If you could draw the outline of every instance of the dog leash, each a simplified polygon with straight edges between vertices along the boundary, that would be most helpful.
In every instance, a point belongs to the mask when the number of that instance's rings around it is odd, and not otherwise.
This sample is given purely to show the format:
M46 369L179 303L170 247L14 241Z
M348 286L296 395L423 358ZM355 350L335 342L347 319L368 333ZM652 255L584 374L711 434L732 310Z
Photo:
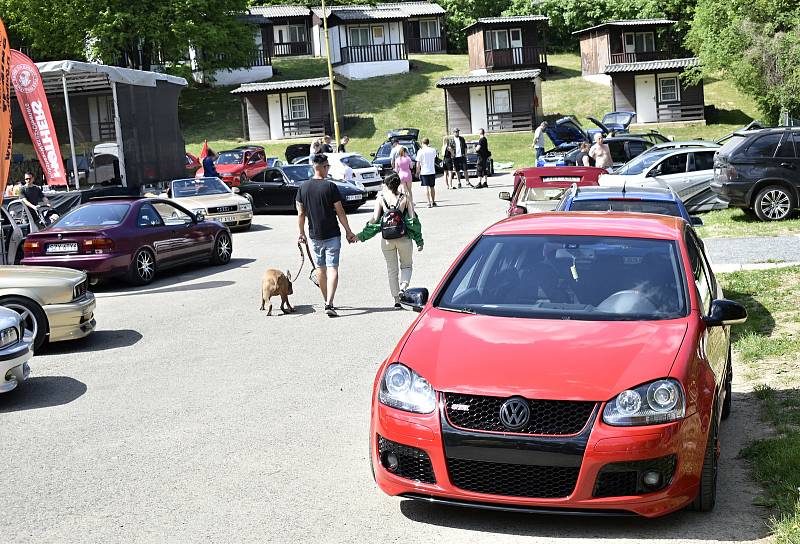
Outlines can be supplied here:
M301 254L301 259L303 256L302 246L304 243L306 252L308 255L308 259L312 267L312 268L309 274L309 279L319 288L319 283L316 273L315 275L316 267L315 262L311 255L310 249L308 244L307 239L302 243L298 241L298 247ZM301 263L301 271L302 269L302 261ZM300 272L298 270L298 275Z

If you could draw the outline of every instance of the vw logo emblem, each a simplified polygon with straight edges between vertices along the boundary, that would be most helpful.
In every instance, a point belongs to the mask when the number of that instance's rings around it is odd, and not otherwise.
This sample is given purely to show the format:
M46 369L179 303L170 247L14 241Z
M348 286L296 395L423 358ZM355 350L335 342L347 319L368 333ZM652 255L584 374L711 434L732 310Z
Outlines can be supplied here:
M60 233L59 232L58 237L59 240L63 238L63 234Z
M516 431L521 429L527 425L530 418L530 410L528 402L524 398L513 397L504 402L500 409L500 420L504 427L510 431Z

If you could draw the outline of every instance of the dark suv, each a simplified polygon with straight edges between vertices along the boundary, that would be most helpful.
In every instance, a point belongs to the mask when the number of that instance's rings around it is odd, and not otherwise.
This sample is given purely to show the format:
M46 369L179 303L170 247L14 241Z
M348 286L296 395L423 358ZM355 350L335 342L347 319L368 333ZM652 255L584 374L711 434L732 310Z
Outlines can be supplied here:
M754 214L762 221L774 221L789 218L794 208L800 207L800 128L783 127L735 133L717 152L714 164L714 179L710 187L732 207L739 207Z

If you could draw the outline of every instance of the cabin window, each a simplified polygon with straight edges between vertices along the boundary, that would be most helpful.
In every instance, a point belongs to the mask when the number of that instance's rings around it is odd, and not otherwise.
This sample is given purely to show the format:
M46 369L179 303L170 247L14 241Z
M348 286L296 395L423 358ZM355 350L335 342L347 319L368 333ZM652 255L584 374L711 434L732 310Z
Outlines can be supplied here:
M382 41L384 37L384 27L382 26L373 26L372 29L372 35L375 42L382 42Z
M288 25L288 42L306 42L306 31L305 26L301 25Z
M670 75L670 76L658 78L659 98L659 102L676 102L680 101L680 92L679 83L677 75Z
M355 27L357 28L350 28L350 46L361 46L370 45L370 28Z
M308 118L308 112L306 96L305 95L289 96L289 109L290 119L294 120L297 119L304 119Z
M638 32L636 33L625 33L624 36L625 53L644 52L651 52L655 51L655 47L654 32Z
M507 30L494 30L488 32L488 43L489 49L493 50L500 49L505 49L509 48L509 39Z
M420 27L420 38L435 38L439 37L438 26L436 19L424 19L419 21Z
M510 89L493 89L492 91L493 113L511 113L511 104Z

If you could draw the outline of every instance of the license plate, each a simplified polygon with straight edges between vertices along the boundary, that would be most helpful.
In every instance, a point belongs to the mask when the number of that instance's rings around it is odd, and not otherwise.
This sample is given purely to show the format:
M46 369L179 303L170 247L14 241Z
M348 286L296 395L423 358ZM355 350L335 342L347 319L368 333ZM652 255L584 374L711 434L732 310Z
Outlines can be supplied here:
M359 195L348 195L344 198L348 201L354 201L361 200L362 197Z
M236 222L237 220L235 216L224 216L219 219L220 221L225 223L232 222Z
M370 173L363 173L362 176L363 179L370 179L374 177L374 173Z
M58 254L73 253L77 253L78 247L77 243L52 243L47 245L46 254Z

